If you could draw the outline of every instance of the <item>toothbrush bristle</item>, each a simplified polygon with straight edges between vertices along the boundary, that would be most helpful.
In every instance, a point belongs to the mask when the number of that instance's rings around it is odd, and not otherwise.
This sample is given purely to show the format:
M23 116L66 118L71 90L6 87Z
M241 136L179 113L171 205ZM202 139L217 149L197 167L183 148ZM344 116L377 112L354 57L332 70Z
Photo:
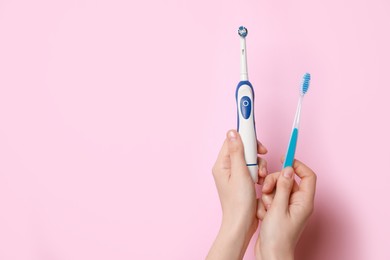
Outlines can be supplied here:
M305 73L304 77L303 75L303 80L301 88L301 95L305 95L309 88L310 81L311 77L309 73Z
M247 28L243 26L240 26L238 30L239 37L240 36L244 38L247 36L248 32Z

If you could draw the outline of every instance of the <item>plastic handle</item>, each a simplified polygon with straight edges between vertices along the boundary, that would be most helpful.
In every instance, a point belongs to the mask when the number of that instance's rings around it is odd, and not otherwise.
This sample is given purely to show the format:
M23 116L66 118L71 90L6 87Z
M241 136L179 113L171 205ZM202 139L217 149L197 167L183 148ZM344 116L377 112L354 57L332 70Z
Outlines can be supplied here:
M290 142L287 151L284 163L283 168L288 167L292 167L293 165L295 154L297 142L298 134L298 129L296 128L294 128L292 132Z
M236 93L237 111L237 130L240 134L244 147L245 160L252 178L254 182L258 182L258 175L257 152L257 140L255 127L254 112L254 95L253 88L249 81L242 81L238 84Z

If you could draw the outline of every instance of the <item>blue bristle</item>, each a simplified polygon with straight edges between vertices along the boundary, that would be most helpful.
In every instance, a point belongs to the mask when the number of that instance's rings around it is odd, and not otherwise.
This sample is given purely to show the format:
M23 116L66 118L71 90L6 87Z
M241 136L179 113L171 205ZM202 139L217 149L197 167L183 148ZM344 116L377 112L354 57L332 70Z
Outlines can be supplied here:
M243 26L240 26L238 30L239 37L240 36L244 38L247 36L248 32L247 28Z
M309 86L309 85L311 77L309 73L305 73L304 77L303 75L303 80L301 88L301 93L302 95L306 94L307 90L308 92Z

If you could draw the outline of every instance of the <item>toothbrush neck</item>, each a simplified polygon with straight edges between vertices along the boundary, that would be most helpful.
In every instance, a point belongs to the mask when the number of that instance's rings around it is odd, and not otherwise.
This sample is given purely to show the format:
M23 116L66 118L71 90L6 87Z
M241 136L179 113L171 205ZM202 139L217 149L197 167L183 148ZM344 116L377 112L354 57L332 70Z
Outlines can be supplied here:
M248 81L248 74L241 74L240 80L243 81Z
M246 47L246 43L245 38L243 38L241 37L240 41L241 51L240 55L241 65L241 74L240 72L241 81L247 81L248 79L247 59Z
M248 81L248 75L246 74L241 74L240 80L243 81Z
M303 100L303 95L300 95L300 96L297 108L295 117L294 121L294 125L293 128L297 128L297 129L299 128L300 120L301 109Z

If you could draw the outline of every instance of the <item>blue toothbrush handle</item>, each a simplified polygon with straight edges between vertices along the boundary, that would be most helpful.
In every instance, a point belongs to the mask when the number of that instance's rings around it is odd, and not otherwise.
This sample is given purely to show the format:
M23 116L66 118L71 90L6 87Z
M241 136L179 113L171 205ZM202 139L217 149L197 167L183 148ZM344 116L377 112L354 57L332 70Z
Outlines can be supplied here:
M295 154L297 142L298 134L298 129L296 128L294 128L292 132L289 145L287 151L284 163L283 168L288 167L292 167L293 165Z

